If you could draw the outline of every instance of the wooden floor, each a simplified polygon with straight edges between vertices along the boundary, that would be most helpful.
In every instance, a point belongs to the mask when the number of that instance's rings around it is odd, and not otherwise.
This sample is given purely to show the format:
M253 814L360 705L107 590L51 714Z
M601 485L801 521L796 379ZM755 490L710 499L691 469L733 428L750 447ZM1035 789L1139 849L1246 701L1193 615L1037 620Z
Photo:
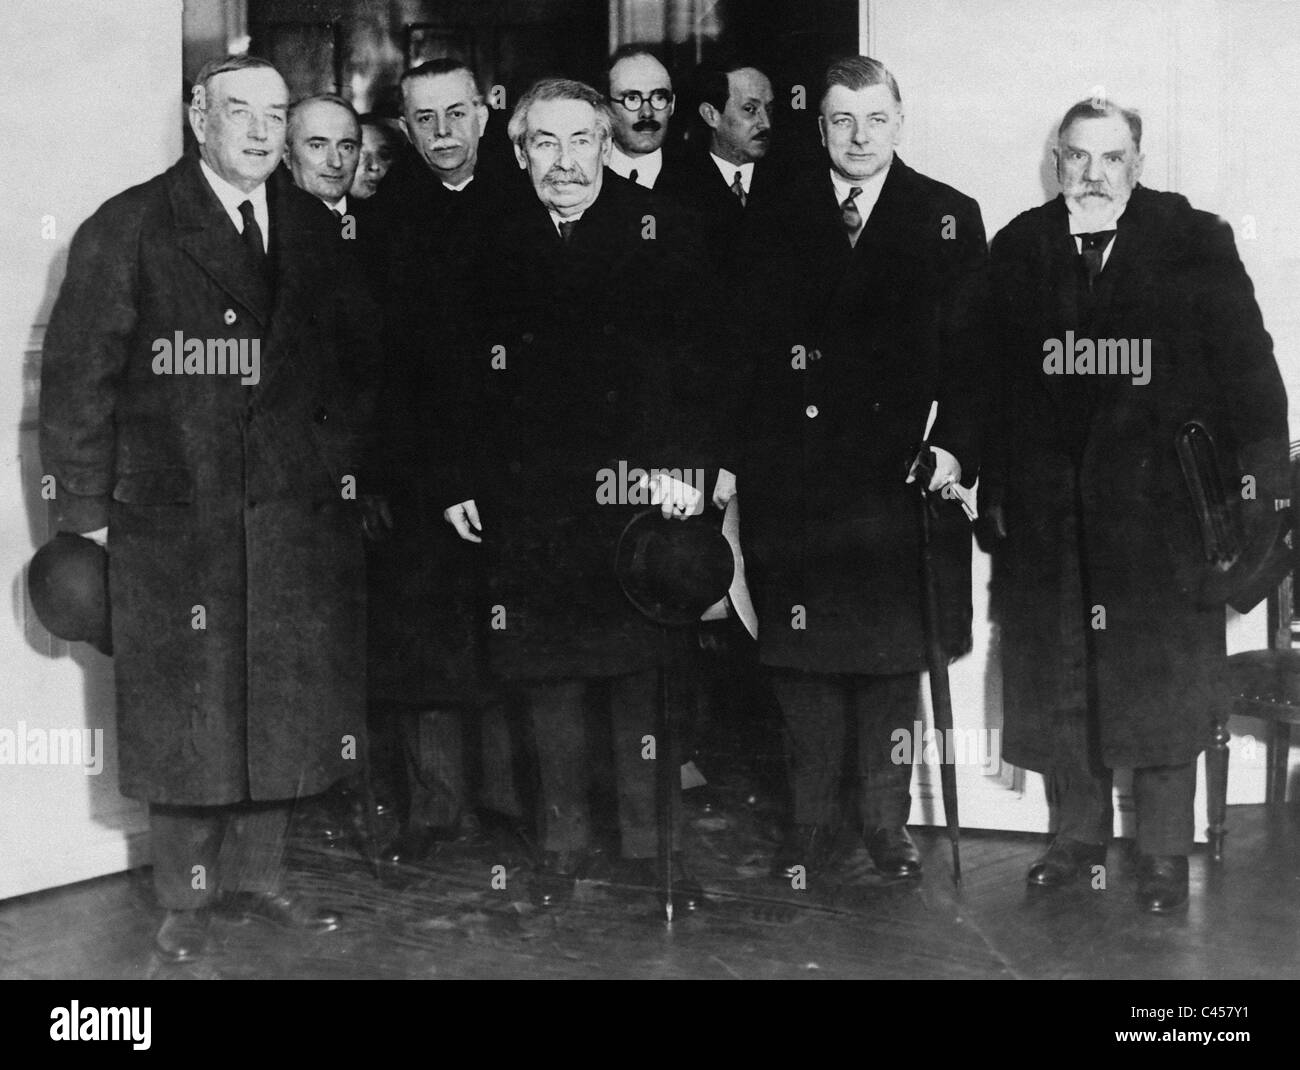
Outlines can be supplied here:
M915 830L927 871L921 883L886 884L874 875L863 851L850 851L839 876L798 892L765 876L771 824L739 795L725 793L721 810L693 816L686 845L697 876L715 897L710 910L665 925L654 897L583 881L572 905L557 911L538 911L528 903L525 853L507 838L445 850L428 863L375 880L352 848L330 848L304 826L293 837L294 885L344 912L341 931L313 939L261 926L218 923L212 952L202 964L183 968L160 965L150 951L160 911L153 905L147 869L0 902L0 978L230 978L1295 978L1300 977L1300 815L1252 806L1231 808L1227 862L1214 868L1203 854L1191 859L1191 909L1182 917L1159 918L1138 914L1132 902L1134 884L1127 843L1112 844L1105 888L1029 895L1023 874L1042 848L1038 837L970 831L963 838L964 885L958 894L950 881L948 842L934 830ZM506 889L492 888L493 866L505 866Z

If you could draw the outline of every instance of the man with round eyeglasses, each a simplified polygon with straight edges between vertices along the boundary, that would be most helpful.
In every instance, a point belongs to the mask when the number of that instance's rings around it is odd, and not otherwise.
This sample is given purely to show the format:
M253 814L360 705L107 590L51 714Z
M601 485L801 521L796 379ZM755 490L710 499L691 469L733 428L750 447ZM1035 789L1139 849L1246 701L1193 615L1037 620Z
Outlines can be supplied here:
M648 189L653 189L664 167L664 147L675 105L671 76L662 62L647 46L631 44L622 46L612 54L608 70L608 98L611 104L614 142L608 167L617 174Z

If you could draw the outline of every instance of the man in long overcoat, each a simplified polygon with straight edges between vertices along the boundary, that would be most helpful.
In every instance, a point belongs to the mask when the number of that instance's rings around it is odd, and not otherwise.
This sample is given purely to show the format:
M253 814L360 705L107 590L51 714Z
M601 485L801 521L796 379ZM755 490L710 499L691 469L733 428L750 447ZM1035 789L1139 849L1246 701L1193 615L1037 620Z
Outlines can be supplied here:
M1140 858L1138 900L1144 910L1167 912L1186 905L1197 756L1209 740L1212 718L1226 709L1224 607L1203 604L1198 595L1204 562L1201 532L1174 442L1185 422L1202 420L1217 438L1222 464L1250 477L1253 498L1242 502L1248 525L1288 495L1286 399L1267 333L1227 224L1190 206L1183 196L1140 187L1142 123L1136 113L1099 100L1071 107L1059 127L1056 157L1062 195L1014 219L993 241L992 258L998 359L1002 368L980 497L1005 540L998 543L995 594L1003 636L1005 718L1003 753L1013 764L1046 773L1059 818L1057 836L1028 874L1031 885L1054 886L1089 875L1103 863L1112 827L1111 768L1134 768Z
M684 517L704 509L717 480L704 440L709 427L697 418L704 355L693 349L709 294L703 251L679 209L605 169L610 150L610 118L600 94L582 83L554 79L540 82L520 99L510 122L511 139L536 191L503 222L495 249L494 317L474 369L473 437L467 443L468 500L455 501L447 516L464 538L483 543L489 581L487 646L492 670L525 693L537 747L542 796L543 867L538 887L564 892L582 869L591 841L584 708L589 683L608 680L618 783L621 850L635 876L657 852L653 768L669 756L652 752L660 650L658 628L636 611L621 590L612 564L621 531L638 510L653 503Z
M382 721L394 722L400 738L408 800L403 833L384 853L391 862L418 862L439 839L467 830L475 802L518 816L506 721L482 677L482 617L477 615L481 556L455 536L442 517L460 444L475 435L464 405L466 371L493 303L489 235L512 202L530 194L512 161L509 170L479 150L491 115L472 71L459 61L441 58L406 71L401 80L404 129L410 142L359 220L358 241L374 292L384 310L384 391L376 428L375 477L391 505L392 532L370 552L370 689L376 734ZM475 770L467 742L476 736L471 718L480 717L484 762L483 796L476 799L470 789Z
M746 567L758 603L760 660L768 668L789 729L794 821L773 865L775 876L810 875L830 858L849 717L856 719L856 785L863 836L877 869L893 877L919 877L920 860L907 832L911 767L891 761L895 730L913 731L925 654L920 571L920 488L908 481L935 399L939 410L928 441L938 461L931 484L936 491L959 479L973 483L977 463L974 433L987 247L976 202L913 170L894 154L902 123L901 99L894 77L874 59L854 57L832 65L826 74L819 121L831 168L797 177L778 200L761 208L742 237L736 264L750 267L741 286L746 319L734 342L753 360L737 479ZM954 657L970 646L970 534L956 501L937 500L935 529L945 648Z
M275 171L284 147L288 92L282 77L266 61L242 56L209 64L197 79L189 116L199 147L162 174L109 200L77 232L43 352L41 405L42 456L56 483L57 526L107 539L123 794L150 803L155 891L168 912L156 942L165 956L182 961L202 951L213 895L224 890L230 909L320 931L337 923L283 892L281 862L292 800L324 790L349 770L363 743L364 564L356 502L357 451L367 419L374 307L348 271L334 218Z

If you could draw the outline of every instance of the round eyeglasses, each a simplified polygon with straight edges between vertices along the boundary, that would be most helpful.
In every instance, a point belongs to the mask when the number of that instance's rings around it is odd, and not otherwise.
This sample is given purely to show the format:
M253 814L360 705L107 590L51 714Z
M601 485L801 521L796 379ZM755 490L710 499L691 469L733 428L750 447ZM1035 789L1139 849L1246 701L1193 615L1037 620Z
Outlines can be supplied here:
M643 104L648 100L653 110L662 111L668 108L674 96L670 90L658 87L647 94L637 91L630 91L615 99L627 110L631 112L639 111Z

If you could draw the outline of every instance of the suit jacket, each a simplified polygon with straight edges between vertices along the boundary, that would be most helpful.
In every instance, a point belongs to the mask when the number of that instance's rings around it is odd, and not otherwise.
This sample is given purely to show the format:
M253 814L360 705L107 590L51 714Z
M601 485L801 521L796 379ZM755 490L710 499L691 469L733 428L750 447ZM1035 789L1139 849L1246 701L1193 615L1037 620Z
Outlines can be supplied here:
M602 676L638 671L657 664L658 632L623 596L612 567L618 538L629 519L650 502L631 487L633 469L678 469L710 495L716 474L707 425L699 419L701 363L712 358L697 327L711 298L702 249L687 217L674 204L605 170L601 192L565 244L545 208L534 198L517 206L497 235L488 345L472 362L476 402L468 467L483 522L490 602L485 612L497 615L487 641L493 670L509 678Z
M731 306L737 314L728 347L738 358L749 391L742 407L736 456L747 571L758 596L760 653L764 663L821 672L902 673L923 667L918 489L903 482L923 437L932 401L939 400L939 413L930 441L957 455L969 484L978 470L977 415L983 366L986 245L978 204L955 190L918 173L896 157L855 248L851 247L828 171L803 175L747 222L736 261L745 268ZM935 534L940 544L945 643L954 654L969 647L969 526L955 502L938 502Z
M1224 610L1195 605L1203 560L1198 523L1175 450L1175 435L1186 420L1200 418L1214 428L1221 448L1258 482L1255 508L1272 510L1273 498L1288 498L1286 397L1257 304L1227 223L1192 208L1181 195L1136 188L1120 220L1109 258L1090 297L1061 197L1020 215L996 237L992 250L999 384L991 411L990 456L982 478L981 499L1004 507L1009 538L998 547L995 596L1004 638L1005 754L1018 765L1045 770L1052 760L1054 714L1075 698L1067 692L1060 659L1084 656L1060 618L1063 597L1083 621L1106 764L1128 767L1191 761L1208 740L1211 714L1223 709ZM1088 340L1124 340L1151 353L1145 374L1047 374L1044 346L1071 331ZM1082 592L1061 594L1065 555L1078 555L1084 579Z
M664 167L654 191L675 200L698 218L707 250L716 268L721 272L728 270L741 225L747 211L756 210L776 195L782 181L777 163L766 159L756 163L749 193L743 206L718 169L705 145L687 150Z
M271 259L270 284L250 261L237 230L200 172L197 157L185 156L166 172L109 200L78 229L46 337L42 368L41 445L44 464L57 478L56 523L83 532L107 524L123 794L157 803L204 804L287 798L322 790L346 771L342 737L363 731L364 673L354 654L364 639L364 569L354 491L347 482L359 472L358 444L373 402L375 312L343 254L336 221L280 174L269 183ZM161 341L173 342L182 339L260 346L260 382L247 386L231 374L159 374L154 368Z

